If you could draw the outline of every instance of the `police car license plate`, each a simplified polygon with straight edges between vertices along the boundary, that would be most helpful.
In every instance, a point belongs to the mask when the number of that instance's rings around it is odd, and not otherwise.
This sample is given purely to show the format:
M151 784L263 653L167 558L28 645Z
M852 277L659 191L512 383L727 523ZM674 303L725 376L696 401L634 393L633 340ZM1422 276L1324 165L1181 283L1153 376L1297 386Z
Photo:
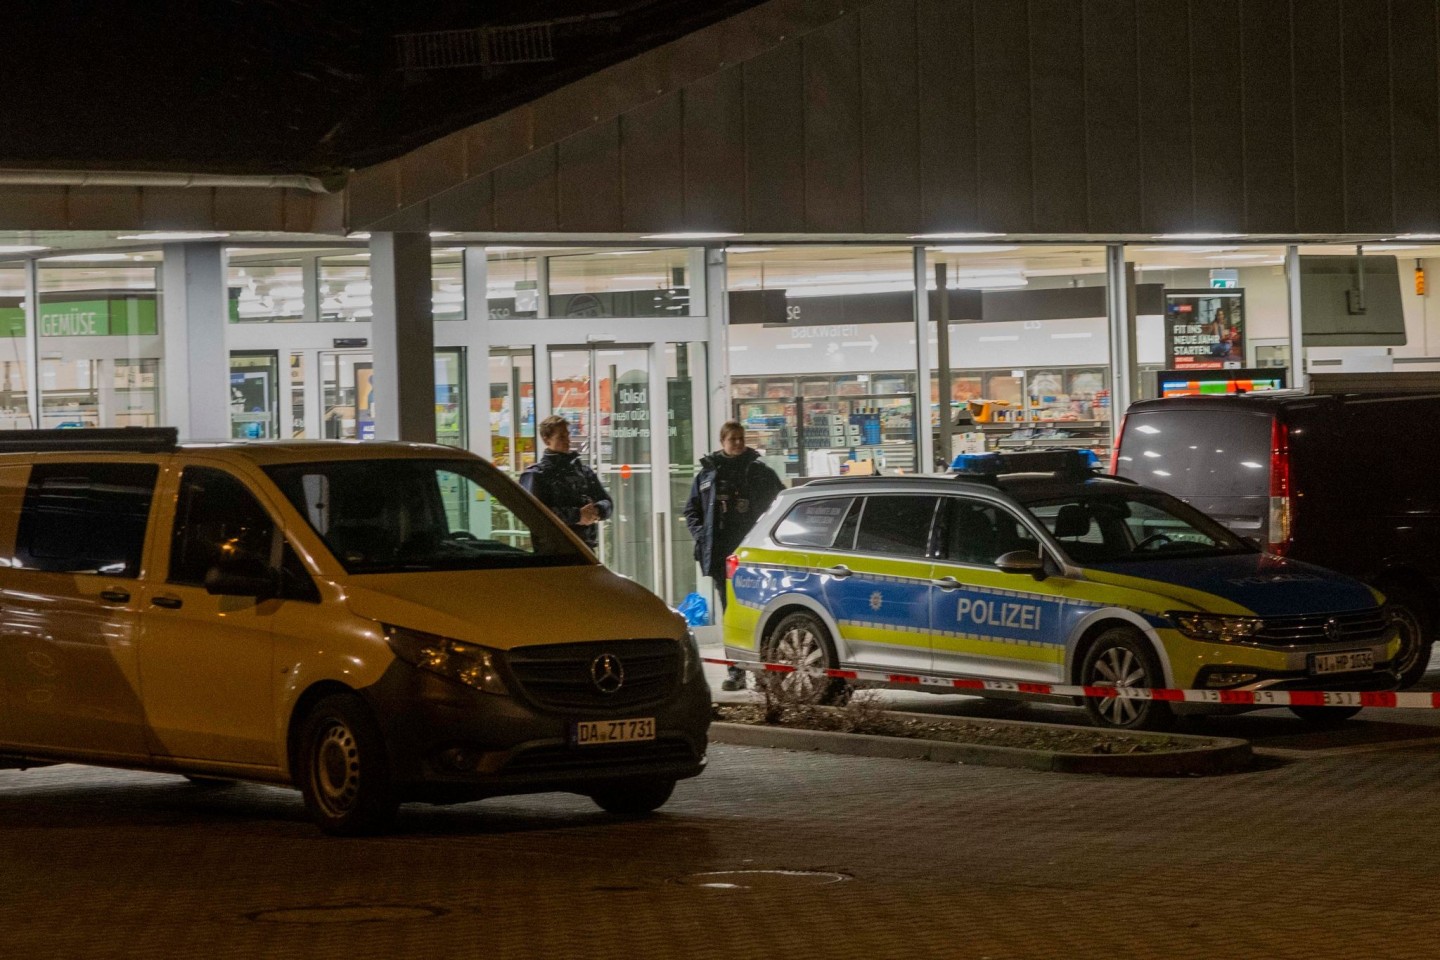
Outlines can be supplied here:
M655 721L653 717L601 721L583 721L574 723L571 732L571 742L578 746L655 740Z
M1333 653L1312 655L1310 673L1316 675L1349 672L1372 669L1374 662L1374 653L1368 649Z

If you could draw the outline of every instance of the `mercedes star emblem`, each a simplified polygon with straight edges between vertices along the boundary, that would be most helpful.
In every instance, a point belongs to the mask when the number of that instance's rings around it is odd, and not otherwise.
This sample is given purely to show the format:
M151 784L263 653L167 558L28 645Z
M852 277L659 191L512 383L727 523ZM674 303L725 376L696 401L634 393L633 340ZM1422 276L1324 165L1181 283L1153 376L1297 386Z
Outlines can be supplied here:
M1338 618L1332 617L1327 620L1324 626L1324 631L1325 635L1329 640L1336 641L1342 639L1343 633L1343 626Z
M612 654L606 653L595 658L592 662L590 671L593 683L603 694L613 694L623 686L625 677L623 665L620 659Z

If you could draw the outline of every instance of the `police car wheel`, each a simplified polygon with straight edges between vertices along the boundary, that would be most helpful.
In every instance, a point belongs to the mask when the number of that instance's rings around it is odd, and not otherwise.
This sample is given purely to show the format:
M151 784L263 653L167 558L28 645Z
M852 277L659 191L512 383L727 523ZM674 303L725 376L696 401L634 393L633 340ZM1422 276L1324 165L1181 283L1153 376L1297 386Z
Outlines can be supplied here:
M1083 660L1080 680L1084 686L1103 687L1154 688L1162 685L1162 674L1157 659L1144 638L1130 628L1118 627L1106 631L1097 638ZM1174 723L1174 715L1168 704L1160 701L1120 698L1087 697L1084 704L1087 713L1098 726L1125 729L1167 729Z
M795 666L795 671L782 674L761 674L764 682L778 683L782 697L804 703L841 705L849 699L850 687L845 681L826 677L818 671L835 668L837 660L832 641L823 623L812 614L797 611L781 619L771 631L767 640L765 653L767 661Z
M398 804L392 782L383 735L364 702L352 694L335 694L318 702L305 720L299 736L294 775L312 821L325 833L344 836L372 834L384 831L392 824Z
M1427 625L1423 615L1423 606L1402 592L1386 590L1387 595L1391 597L1388 609L1400 633L1401 647L1394 664L1394 670L1400 675L1399 685L1402 689L1411 687L1422 679L1428 669L1431 655L1431 643L1426 641Z
M1297 706L1287 707L1296 717L1313 725L1320 726L1328 726L1338 724L1355 716L1362 708L1357 706L1343 707Z

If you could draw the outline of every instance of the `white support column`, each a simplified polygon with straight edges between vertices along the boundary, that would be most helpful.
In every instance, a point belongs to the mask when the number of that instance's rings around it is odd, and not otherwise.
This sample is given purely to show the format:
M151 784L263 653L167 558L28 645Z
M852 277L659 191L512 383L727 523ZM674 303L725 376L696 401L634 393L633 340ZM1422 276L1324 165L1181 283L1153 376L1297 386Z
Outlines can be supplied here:
M162 337L163 342L162 387L163 423L177 427L181 439L220 439L230 437L229 399L228 312L224 247L217 243L164 244L161 283L163 308Z
M708 365L709 369L711 433L703 439L699 449L708 451L718 445L718 431L721 425L732 418L729 393L728 292L727 259L724 248L707 248L705 254L705 306L709 335Z
M490 350L488 296L488 266L485 246L467 246L462 255L463 285L465 301L466 351L465 399L468 435L465 439L468 448L489 460L493 453L490 430L489 354Z
M1289 333L1289 367L1290 375L1289 386L1304 390L1309 388L1303 334L1303 312L1298 245L1287 245L1285 256L1285 274L1287 286Z
M1111 244L1106 247L1106 292L1109 329L1111 381L1111 415L1113 431L1118 434L1121 420L1133 397L1133 376L1134 333L1129 300L1129 289L1123 245Z
M917 245L913 250L914 306L915 323L914 328L916 355L916 399L913 420L916 431L918 473L926 474L934 472L934 439L930 427L929 400L930 371L932 362L929 338L929 305L926 249ZM938 397L939 402L945 402L948 398Z
M373 358L375 429L376 439L434 443L436 438L435 412L434 332L431 299L431 241L426 233L374 232L369 241L373 313L371 334Z
M34 258L26 262L25 277L25 355L28 372L25 383L31 426L41 428L41 393L42 371L39 344L38 264Z

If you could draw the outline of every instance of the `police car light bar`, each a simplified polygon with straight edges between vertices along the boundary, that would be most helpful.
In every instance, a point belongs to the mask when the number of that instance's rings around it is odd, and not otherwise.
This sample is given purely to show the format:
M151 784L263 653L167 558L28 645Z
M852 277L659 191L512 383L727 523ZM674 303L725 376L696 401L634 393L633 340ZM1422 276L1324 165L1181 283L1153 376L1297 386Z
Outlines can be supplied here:
M1098 459L1091 449L1060 449L1053 450L957 455L950 466L959 478L992 478L1003 474L1024 473L1048 473L1068 477L1086 477L1092 475L1098 467Z

